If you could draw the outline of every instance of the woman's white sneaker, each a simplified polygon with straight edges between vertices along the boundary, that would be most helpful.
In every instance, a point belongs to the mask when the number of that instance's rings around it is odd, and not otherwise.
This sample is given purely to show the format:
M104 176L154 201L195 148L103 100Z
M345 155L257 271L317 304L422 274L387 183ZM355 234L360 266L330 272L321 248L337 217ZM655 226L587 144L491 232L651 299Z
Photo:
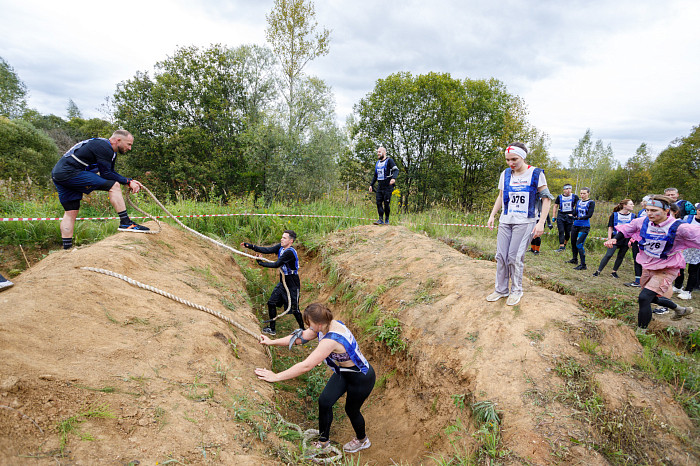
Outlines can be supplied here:
M511 292L511 293L508 297L506 304L510 306L513 306L519 303L524 293L520 292Z
M502 294L494 291L494 292L487 296L486 299L487 301L492 302L498 301L499 299L508 297L510 295L506 294Z
M354 453L359 451L370 447L371 443L368 437L364 437L366 438L362 442L356 438L347 443L343 446L343 450L348 453Z
M684 300L688 300L692 299L692 297L691 292L684 290L683 290L678 294L678 298Z

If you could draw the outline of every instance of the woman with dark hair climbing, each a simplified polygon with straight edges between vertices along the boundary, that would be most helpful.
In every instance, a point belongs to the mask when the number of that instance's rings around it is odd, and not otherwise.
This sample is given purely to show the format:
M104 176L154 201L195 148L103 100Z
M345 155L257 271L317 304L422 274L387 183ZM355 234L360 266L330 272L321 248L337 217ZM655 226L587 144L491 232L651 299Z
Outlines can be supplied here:
M543 169L528 165L525 161L528 151L524 144L516 142L509 145L505 151L505 160L508 166L500 175L498 187L499 193L494 203L487 225L492 230L495 225L495 216L502 208L497 232L496 275L494 292L485 297L487 301L494 302L507 297L506 304L513 307L519 303L523 295L522 281L524 265L524 255L533 238L542 236L547 215L539 215L540 212L548 214L553 197L548 189L545 175Z
M615 233L615 228L617 225L631 222L636 217L633 211L634 207L634 202L630 199L623 199L619 204L615 206L608 222L608 240L612 238ZM614 254L615 250L619 251L611 273L611 277L618 278L617 272L620 267L629 248L628 242L621 242L620 244L616 244L613 248L609 248L606 252L593 276L599 276L607 264Z
M318 338L318 345L306 359L279 373L263 368L256 368L255 372L259 379L269 382L277 382L294 378L309 371L324 361L334 372L319 398L319 440L314 443L315 454L323 454L330 446L330 429L333 419L333 406L342 395L347 393L345 411L353 427L356 437L343 446L344 452L353 453L370 447L371 443L365 432L365 421L360 409L372 391L376 378L374 370L359 349L356 339L343 322L336 320L328 307L320 303L312 303L303 310L303 318L308 328L304 330L299 329L287 337L274 340L265 335L260 335L260 344L268 346L289 346L303 344L315 338Z
M636 259L643 268L640 283L642 289L639 296L638 330L644 334L652 318L651 304L655 303L675 311L672 320L679 320L693 313L693 307L680 307L669 299L672 295L672 284L681 269L685 267L685 260L681 252L687 248L700 248L700 227L686 223L670 215L670 207L673 203L673 199L663 195L653 195L646 205L647 216L616 226L617 234L604 243L609 248L633 238L637 240L640 250Z

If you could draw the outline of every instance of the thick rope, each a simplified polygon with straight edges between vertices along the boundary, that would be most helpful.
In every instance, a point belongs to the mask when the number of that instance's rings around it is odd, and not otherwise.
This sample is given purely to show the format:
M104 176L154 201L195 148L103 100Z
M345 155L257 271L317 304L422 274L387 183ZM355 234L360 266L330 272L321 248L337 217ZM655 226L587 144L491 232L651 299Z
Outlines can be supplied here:
M138 287L155 293L161 295L188 306L208 313L232 325L250 335L257 340L259 340L259 333L253 332L232 319L215 310L191 302L149 285L147 285L120 274L104 269L89 267L81 267L81 269L99 273L118 278Z
M131 284L156 293L210 314L238 328L258 340L260 335L251 331L217 311L195 304L149 285L144 284L125 276L103 269L88 267L81 267L82 269L104 274L124 280ZM260 259L270 262L274 261L245 253L200 233L184 224L171 213L163 205L147 187L141 186L164 212L184 229L199 237L237 254L254 259ZM322 452L313 452L304 457L318 463L329 463L334 462L342 458L342 453L336 447L330 446ZM299 426L284 419L278 412L277 415L280 422L298 431L302 437L302 447L304 452L308 451L307 441L320 433L316 429L310 429L303 432ZM286 310L274 318L264 322L270 322L287 314L291 309L291 296L284 275L280 269L281 280L287 295L288 306ZM136 206L127 194L127 200L133 208L157 222L159 227L158 234L162 229L160 222L153 216ZM329 457L319 458L318 455L335 454Z
M329 446L321 452L312 452L308 455L304 454L310 449L307 445L308 440L318 437L319 431L315 429L310 429L303 431L298 425L285 420L278 412L277 416L280 423L288 426L297 431L302 438L302 451L305 459L310 459L315 462L320 463L329 463L334 462L342 458L342 454L340 450L333 446ZM320 458L316 456L321 454L325 455L330 454L334 454L334 456Z
M260 259L269 262L275 262L269 259L248 254L234 248L205 235L187 226L174 216L155 196L147 187L142 185L142 189L151 196L155 203L171 218L179 225L186 230L199 237L237 254L254 259ZM272 319L264 322L269 322L285 315L291 310L291 295L286 283L285 277L280 269L281 281L286 292L288 300L288 304L287 308L283 313ZM127 191L127 199L129 203L133 208L157 222L159 229L156 233L160 232L162 228L160 223L155 217L141 209L131 200L130 191Z

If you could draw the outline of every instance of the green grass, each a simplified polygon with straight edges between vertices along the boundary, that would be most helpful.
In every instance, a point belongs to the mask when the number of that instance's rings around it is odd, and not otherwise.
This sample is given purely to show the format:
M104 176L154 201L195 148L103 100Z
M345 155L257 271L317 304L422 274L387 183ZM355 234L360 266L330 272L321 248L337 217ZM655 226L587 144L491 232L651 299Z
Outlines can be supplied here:
M68 442L69 435L74 435L85 441L92 441L96 439L90 434L79 429L80 425L89 419L99 418L106 419L112 419L117 417L109 410L108 405L90 405L84 410L57 423L56 428L60 436L60 451L63 452Z

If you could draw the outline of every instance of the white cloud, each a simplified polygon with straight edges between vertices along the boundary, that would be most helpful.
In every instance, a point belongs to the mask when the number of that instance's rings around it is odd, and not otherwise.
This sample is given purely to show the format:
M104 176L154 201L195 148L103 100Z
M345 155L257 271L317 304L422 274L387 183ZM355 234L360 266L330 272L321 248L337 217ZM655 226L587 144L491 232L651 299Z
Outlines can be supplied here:
M316 0L318 25L332 29L331 53L312 62L306 71L325 80L336 94L338 120L343 122L355 103L374 88L376 81L400 70L418 74L448 71L455 78L497 78L528 104L532 124L551 136L553 154L564 162L588 127L595 137L611 143L620 160L631 154L644 141L660 152L672 139L687 135L693 125L700 124L699 100L700 68L696 53L700 48L700 3L690 0L655 1L647 0L553 2L452 0L420 1ZM106 96L113 94L117 84L173 54L179 46L207 46L215 42L234 47L246 43L264 44L265 15L272 9L272 0L257 2L241 0L203 0L195 3L182 0L123 1L117 4L93 1L67 0L61 2L0 0L0 55L12 65L30 90L30 105L45 113L64 115L69 97L73 99L86 116L99 116L96 110Z

